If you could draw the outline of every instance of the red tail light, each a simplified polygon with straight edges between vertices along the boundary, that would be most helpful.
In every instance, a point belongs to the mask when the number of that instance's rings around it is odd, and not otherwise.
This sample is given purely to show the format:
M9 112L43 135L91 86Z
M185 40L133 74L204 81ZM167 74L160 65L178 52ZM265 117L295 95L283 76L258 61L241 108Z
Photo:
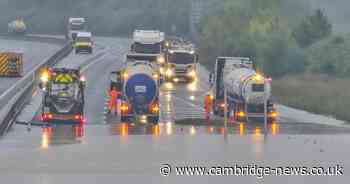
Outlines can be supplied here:
M85 119L83 115L80 115L78 114L74 116L74 118L75 120L80 122L81 123L85 123Z
M52 119L53 119L53 115L50 113L43 113L42 116L42 121L48 121Z
M80 115L75 115L75 120L80 120L81 119Z

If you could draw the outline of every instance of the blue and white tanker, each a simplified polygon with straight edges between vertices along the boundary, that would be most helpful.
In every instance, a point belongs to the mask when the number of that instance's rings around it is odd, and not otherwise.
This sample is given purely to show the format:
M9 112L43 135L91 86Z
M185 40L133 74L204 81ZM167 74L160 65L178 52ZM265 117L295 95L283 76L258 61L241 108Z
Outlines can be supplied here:
M135 61L131 62L127 62L126 65L121 72L122 77L122 101L120 109L121 111L121 122L130 122L153 123L158 123L159 119L159 113L160 109L159 104L159 74L156 68L152 63L145 61Z

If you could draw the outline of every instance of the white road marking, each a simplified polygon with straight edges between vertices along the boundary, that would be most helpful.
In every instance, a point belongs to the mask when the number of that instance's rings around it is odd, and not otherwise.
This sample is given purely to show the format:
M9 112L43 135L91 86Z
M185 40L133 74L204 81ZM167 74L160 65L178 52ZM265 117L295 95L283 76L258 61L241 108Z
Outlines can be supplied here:
M94 65L99 62L103 60L105 58L105 54L107 53L103 53L102 55L101 53L101 56L95 59L91 62L82 68L81 71L82 72L84 73L90 66Z

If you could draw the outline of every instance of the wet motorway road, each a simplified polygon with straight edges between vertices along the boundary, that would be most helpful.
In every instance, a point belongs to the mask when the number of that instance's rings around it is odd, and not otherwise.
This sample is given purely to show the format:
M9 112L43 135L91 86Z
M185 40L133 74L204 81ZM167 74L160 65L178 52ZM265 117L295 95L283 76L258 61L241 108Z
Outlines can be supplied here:
M109 183L117 181L131 183L149 181L149 183L177 183L181 182L208 183L233 181L247 183L327 183L332 182L341 183L349 177L313 177L309 178L297 177L292 177L287 180L282 177L269 177L263 180L252 177L195 177L173 178L159 177L159 166L164 163L175 164L193 163L207 165L226 165L236 163L257 163L268 166L295 164L303 164L307 166L340 164L350 167L348 159L349 151L350 129L343 126L320 125L318 122L310 123L287 121L276 122L268 126L269 135L263 136L263 123L233 123L229 125L228 136L224 136L224 128L220 126L198 126L195 121L187 125L178 125L174 123L176 119L191 118L195 119L204 117L203 104L203 97L208 89L206 69L200 68L200 81L194 85L181 84L172 86L168 84L162 85L161 98L161 123L157 125L144 125L120 123L117 118L106 114L106 106L108 101L107 92L110 71L116 70L120 66L129 45L129 40L125 39L97 38L96 43L96 50L93 55L78 55L72 54L60 62L59 66L68 66L72 67L81 66L87 79L86 114L87 124L79 126L32 127L30 131L24 125L15 125L10 133L0 140L0 178L7 183L70 183L74 182L85 183ZM34 114L39 109L32 109Z

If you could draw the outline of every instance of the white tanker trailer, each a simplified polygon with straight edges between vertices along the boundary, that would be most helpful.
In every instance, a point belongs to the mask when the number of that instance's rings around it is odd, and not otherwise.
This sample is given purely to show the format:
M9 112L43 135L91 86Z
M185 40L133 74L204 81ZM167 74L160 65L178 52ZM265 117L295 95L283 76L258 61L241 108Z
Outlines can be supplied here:
M225 107L224 100L224 89L226 89L227 95L227 101L228 107L227 107L229 115L234 115L236 121L247 121L250 119L263 119L265 115L264 105L266 100L267 106L268 121L276 121L277 113L275 110L271 101L271 80L257 73L254 69L253 63L249 58L227 57L219 57L216 62L213 84L213 98L214 96L213 109L215 114L223 116Z
M121 122L130 122L134 121L144 123L158 123L159 117L159 75L158 71L155 66L151 63L147 61L128 61L121 71L115 73L121 76L116 76L116 80L111 81L115 84L120 83L116 85L121 87L122 98L121 111Z
M24 35L26 33L27 27L23 19L17 18L19 19L17 19L13 21L8 24L8 33L13 34L20 34Z

